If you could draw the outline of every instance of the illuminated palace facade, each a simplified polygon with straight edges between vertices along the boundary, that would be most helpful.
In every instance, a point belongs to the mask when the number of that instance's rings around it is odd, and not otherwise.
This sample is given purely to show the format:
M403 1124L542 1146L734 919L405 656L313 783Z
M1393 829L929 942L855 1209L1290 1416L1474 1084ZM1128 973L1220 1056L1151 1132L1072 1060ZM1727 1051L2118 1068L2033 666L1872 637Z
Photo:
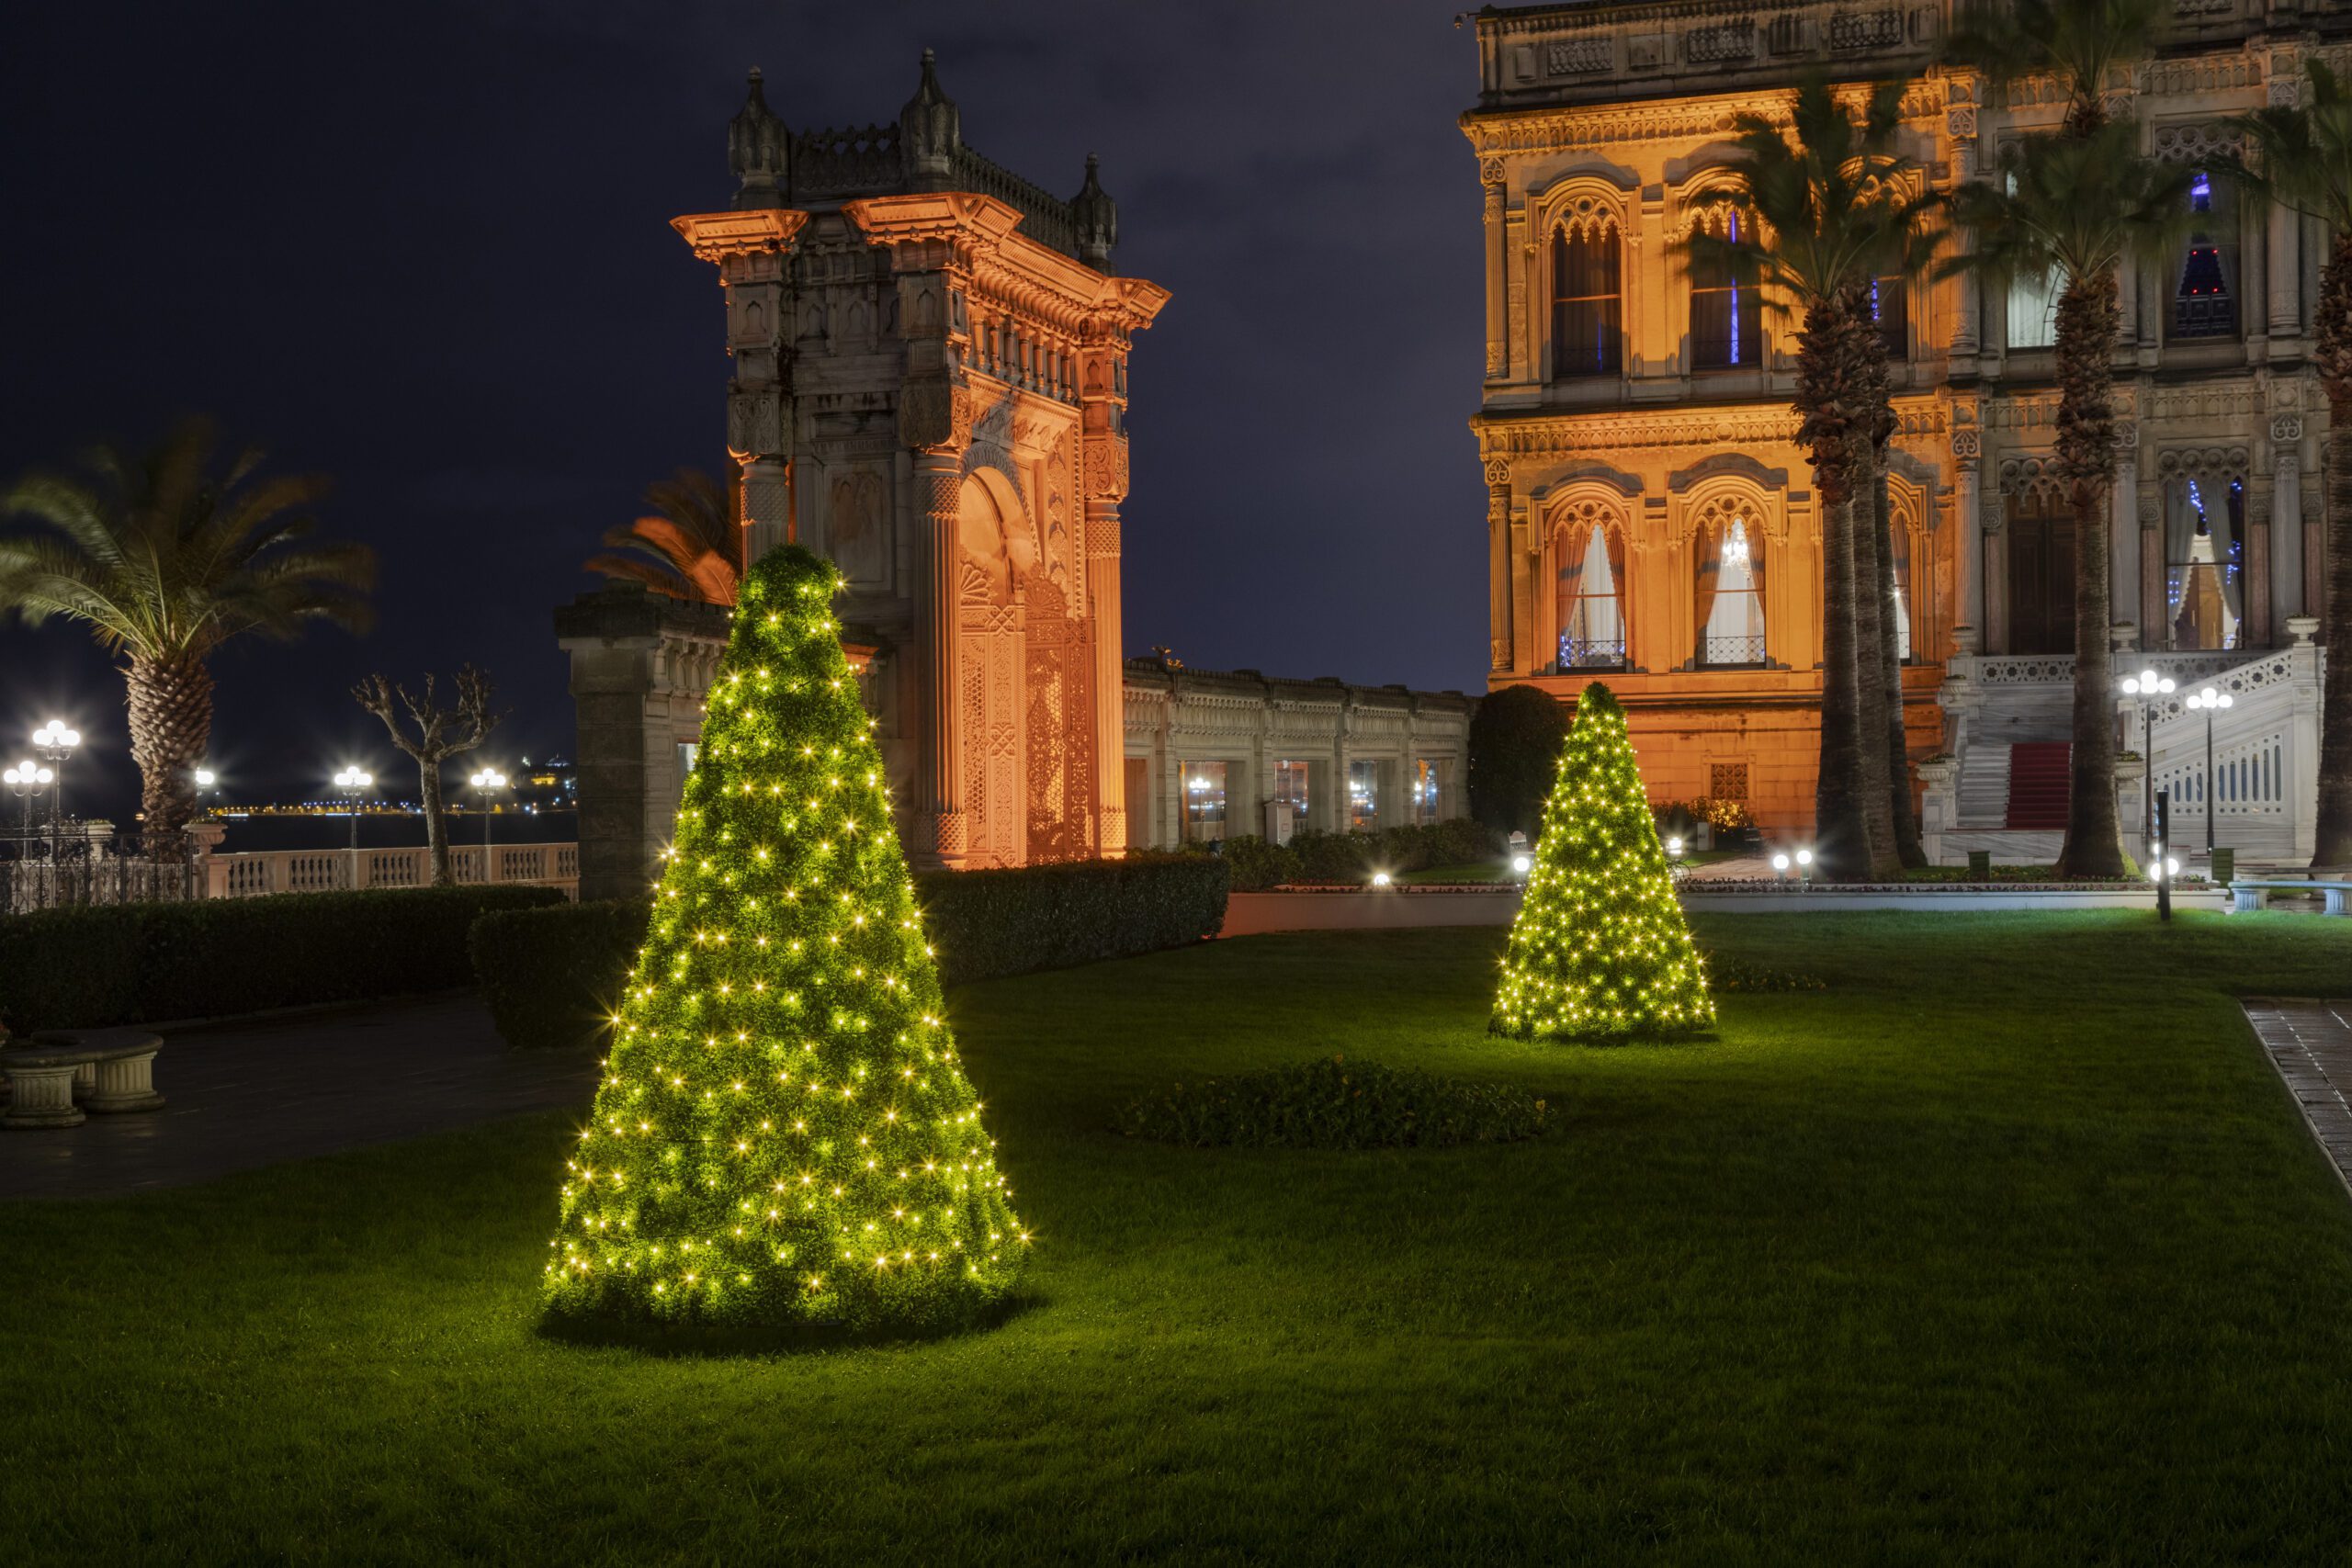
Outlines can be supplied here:
M1791 410L1796 326L1733 279L1691 269L1673 248L1696 224L1736 221L1699 198L1725 183L1735 114L1785 118L1789 91L1808 66L1853 83L1907 76L1900 149L1937 189L1987 169L2006 138L2057 126L2064 97L2051 81L2028 79L2003 91L1934 62L1951 0L1896 6L1624 0L1478 12L1479 102L1461 118L1484 191L1485 389L1474 425L1487 490L1491 685L1529 682L1566 697L1602 678L1626 700L1654 798L1739 798L1767 828L1800 829L1812 821L1820 689L1820 513ZM2111 511L2117 638L2199 676L2309 642L2322 598L2320 453L2326 407L2308 359L2323 236L2291 214L2254 210L2216 177L2195 186L2196 234L2178 254L2125 276L2117 365L2122 463ZM2028 287L1998 290L1971 276L1930 285L1883 279L1877 297L1900 417L1890 476L1909 734L1931 797L1962 775L1972 800L1942 799L1939 827L1999 827L2008 744L2064 739L2073 623L2073 525L2053 476L2052 298ZM2111 106L2139 118L2153 154L2201 165L2230 150L2222 120L2293 94L2306 55L2343 56L2352 15L2293 0L2183 0L2165 52L2116 82Z

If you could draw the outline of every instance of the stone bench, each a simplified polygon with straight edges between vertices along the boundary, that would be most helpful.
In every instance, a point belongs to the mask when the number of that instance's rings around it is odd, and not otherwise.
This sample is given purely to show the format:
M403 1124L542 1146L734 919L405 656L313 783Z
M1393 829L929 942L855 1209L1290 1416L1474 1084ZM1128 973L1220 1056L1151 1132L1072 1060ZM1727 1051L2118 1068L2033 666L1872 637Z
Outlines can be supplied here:
M2233 899L2233 912L2253 912L2265 908L2271 892L2321 893L2324 897L2324 914L2337 916L2352 914L2352 903L2347 903L2347 897L2352 895L2352 881L2333 881L2282 879L2233 878L2229 885Z
M69 1127L82 1123L85 1111L107 1113L155 1110L164 1103L152 1082L153 1063L162 1043L158 1035L130 1029L43 1032L28 1041L0 1047L0 1067L12 1093L0 1126L10 1128Z

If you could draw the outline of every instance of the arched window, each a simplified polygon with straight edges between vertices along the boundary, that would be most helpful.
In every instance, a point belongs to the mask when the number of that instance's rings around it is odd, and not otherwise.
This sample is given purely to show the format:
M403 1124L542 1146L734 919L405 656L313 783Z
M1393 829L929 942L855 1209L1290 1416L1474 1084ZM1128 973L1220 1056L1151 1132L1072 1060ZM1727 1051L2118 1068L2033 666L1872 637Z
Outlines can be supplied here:
M1894 563L1894 583L1897 656L1900 661L1909 663L1913 655L1915 610L1910 532L1898 515L1892 519L1888 536Z
M1766 626L1762 592L1763 564L1760 536L1750 516L1736 512L1711 515L1702 526L1698 539L1695 621L1700 628L1695 662L1702 667L1762 666L1767 660Z
M2166 486L2165 505L2167 645L2176 649L2224 649L2243 646L2243 593L2245 487L2241 479L2210 474L2173 478Z
M1876 276L1871 281L1870 299L1872 315L1878 325L1881 342L1889 358L1907 358L1909 354L1907 281L1901 274Z
M2233 288L2237 259L2231 215L2217 209L2215 185L2208 173L2199 170L2191 184L2189 199L2195 225L2177 276L2171 336L2185 339L2233 336L2239 331ZM2225 197L2218 205L2224 209L2229 205Z
M1761 366L1760 298L1754 285L1741 283L1727 258L1701 254L1692 258L1690 268L1691 295L1690 333L1693 370L1744 368ZM1723 213L1723 237L1736 244L1743 236L1745 220L1736 208Z
M1555 379L1618 375L1622 366L1621 240L1613 223L1598 220L1578 226L1573 232L1565 227L1554 230L1552 253L1554 288L1553 335L1553 374Z
M1624 559L1622 536L1605 524L1589 521L1566 527L1561 536L1555 601L1559 631L1556 650L1558 670L1622 668L1626 659L1623 583Z

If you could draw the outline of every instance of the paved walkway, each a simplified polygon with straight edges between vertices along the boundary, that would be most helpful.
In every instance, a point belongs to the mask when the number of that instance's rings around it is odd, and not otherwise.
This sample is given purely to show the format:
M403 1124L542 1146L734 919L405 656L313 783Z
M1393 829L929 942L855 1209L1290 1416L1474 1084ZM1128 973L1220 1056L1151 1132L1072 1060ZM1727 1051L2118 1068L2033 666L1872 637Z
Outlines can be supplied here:
M2244 1001L2245 1011L2314 1134L2348 1189L2352 1190L2352 1104L2346 1096L2352 1088L2352 1001L2256 998Z
M72 1129L0 1130L0 1198L111 1196L206 1181L232 1172L404 1139L547 1109L588 1106L598 1073L594 1052L518 1052L504 1046L479 998L468 994L363 1007L266 1021L169 1030L153 1075L167 1104L156 1113L96 1116Z

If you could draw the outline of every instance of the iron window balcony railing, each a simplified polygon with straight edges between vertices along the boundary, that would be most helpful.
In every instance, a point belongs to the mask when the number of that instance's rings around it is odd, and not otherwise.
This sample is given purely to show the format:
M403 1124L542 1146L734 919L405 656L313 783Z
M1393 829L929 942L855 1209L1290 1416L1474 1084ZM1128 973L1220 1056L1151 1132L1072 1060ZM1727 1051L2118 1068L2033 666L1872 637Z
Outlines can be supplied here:
M1702 667L1716 668L1758 667L1766 662L1766 638L1761 636L1729 636L1709 635L1702 638L1699 652L1699 662Z
M1552 672L1562 673L1578 670L1600 670L1622 669L1625 663L1626 650L1623 638L1600 639L1563 636L1558 639L1557 657Z
M2233 297L2225 293L2182 297L2176 299L2172 336L2177 339L2199 339L2232 336L2237 333L2237 314Z

